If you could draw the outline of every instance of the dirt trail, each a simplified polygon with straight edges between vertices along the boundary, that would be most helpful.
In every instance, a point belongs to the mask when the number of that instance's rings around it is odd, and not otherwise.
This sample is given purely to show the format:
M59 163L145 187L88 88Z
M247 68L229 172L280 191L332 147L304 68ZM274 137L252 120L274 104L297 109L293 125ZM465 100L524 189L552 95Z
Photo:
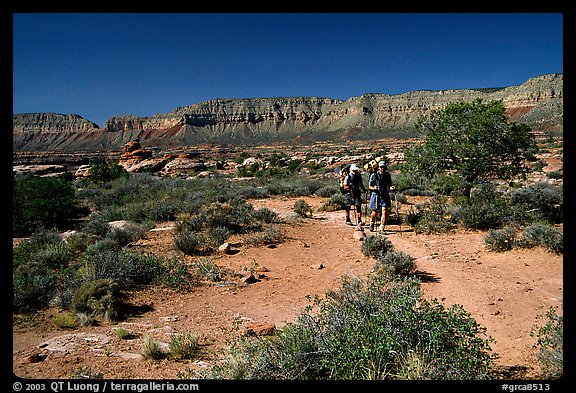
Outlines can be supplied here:
M210 354L226 345L227 334L237 321L242 327L251 322L267 322L280 326L293 319L309 302L306 295L323 295L329 289L336 289L343 274L362 276L372 270L374 261L362 255L360 242L353 237L354 228L345 224L342 212L323 213L315 211L312 218L305 219L300 225L286 225L286 241L274 247L249 247L241 245L232 248L232 254L219 256L213 260L217 265L236 271L251 269L261 274L259 281L248 285L228 282L213 283L184 294L162 289L148 289L134 294L131 303L142 311L121 324L136 334L133 340L121 340L114 335L117 325L107 324L79 328L71 332L56 329L48 319L59 310L48 310L31 319L16 315L13 327L13 370L16 375L27 378L68 378L78 368L87 368L108 378L172 379L209 366ZM424 297L440 299L445 305L460 304L483 326L494 340L492 348L499 356L498 365L518 371L521 378L536 376L537 368L532 347L534 339L529 335L537 316L551 306L558 306L561 313L563 302L562 257L541 249L515 250L503 253L490 252L483 246L484 232L467 232L445 235L417 235L406 227L388 226L388 236L397 251L403 251L415 257ZM179 362L143 360L140 354L143 335L150 334L166 342L174 332L191 332L200 336L203 356L199 359ZM43 346L49 339L71 333L96 333L106 335L110 340L81 340L65 351L49 350ZM174 253L173 230L150 231L139 246L166 254ZM286 217L292 215L295 198L269 198L251 201L256 208L267 207ZM322 202L322 198L303 198L316 210Z

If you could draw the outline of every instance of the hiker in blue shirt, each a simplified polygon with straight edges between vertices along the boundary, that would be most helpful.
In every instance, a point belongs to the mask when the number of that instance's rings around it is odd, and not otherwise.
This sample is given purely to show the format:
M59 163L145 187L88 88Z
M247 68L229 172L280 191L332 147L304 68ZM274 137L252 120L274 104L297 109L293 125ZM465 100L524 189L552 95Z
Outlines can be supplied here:
M369 206L371 210L370 223L370 230L374 231L378 212L381 211L381 218L379 230L383 232L386 222L386 215L387 209L391 204L391 200L389 192L391 190L395 190L395 187L392 183L391 175L387 170L387 164L383 161L378 162L378 168L377 172L372 173L370 177L368 189L371 191L370 202Z

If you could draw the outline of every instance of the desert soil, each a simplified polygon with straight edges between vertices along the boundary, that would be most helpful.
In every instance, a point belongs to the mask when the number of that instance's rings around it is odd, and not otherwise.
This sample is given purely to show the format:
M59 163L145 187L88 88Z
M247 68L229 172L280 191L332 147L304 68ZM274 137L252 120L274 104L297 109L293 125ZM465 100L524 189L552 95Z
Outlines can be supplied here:
M49 319L60 311L54 308L34 315L13 315L13 374L23 378L67 379L83 370L106 379L163 379L194 378L211 366L215 354L226 347L226 340L254 323L269 323L279 327L295 318L309 302L307 295L324 295L328 289L337 289L342 275L363 276L372 271L374 260L361 254L361 242L353 237L355 228L345 224L343 212L317 212L323 199L307 197L306 201L315 209L312 217L285 225L286 241L273 247L254 247L236 243L229 254L220 254L213 259L216 264L235 272L255 271L259 281L249 284L243 283L238 275L221 282L207 282L185 294L156 287L141 290L130 294L130 302L135 311L126 321L115 324L102 321L97 325L68 330L58 329ZM485 232L472 231L438 235L417 234L407 226L388 225L387 234L396 251L404 251L415 258L424 298L436 298L448 307L453 304L461 304L487 331L487 335L493 338L492 349L498 355L497 364L503 378L537 379L539 371L533 347L535 340L530 334L536 322L536 317L552 306L557 307L562 315L563 297L563 257L539 248L494 252L484 247ZM191 333L199 337L200 352L197 359L179 361L143 359L141 355L143 336L151 335L159 341L167 343L173 333ZM176 254L173 244L173 223L163 223L131 247L163 255ZM256 207L268 207L287 219L294 214L293 207L296 198L268 198L249 201ZM132 339L119 339L115 332L121 325L135 335ZM408 203L401 207L401 212L417 201L408 196Z

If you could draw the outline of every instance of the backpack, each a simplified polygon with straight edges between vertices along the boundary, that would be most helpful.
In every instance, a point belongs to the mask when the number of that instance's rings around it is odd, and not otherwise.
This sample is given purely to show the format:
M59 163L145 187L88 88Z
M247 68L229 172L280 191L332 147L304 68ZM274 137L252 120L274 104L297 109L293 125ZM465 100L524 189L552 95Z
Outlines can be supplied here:
M340 174L339 183L341 193L345 195L346 191L344 188L344 184L345 178L349 175L350 171L350 166L348 165L342 165L340 170Z
M377 157L366 164L365 163L364 168L368 173L372 173L377 171L378 165L379 162L384 160L384 157Z

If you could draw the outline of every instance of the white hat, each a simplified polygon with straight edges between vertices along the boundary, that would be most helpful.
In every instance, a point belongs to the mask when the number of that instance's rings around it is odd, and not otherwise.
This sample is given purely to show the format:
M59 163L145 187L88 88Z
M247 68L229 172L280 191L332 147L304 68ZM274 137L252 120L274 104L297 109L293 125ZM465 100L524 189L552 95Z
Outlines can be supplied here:
M359 170L358 166L356 164L352 164L350 167L351 172L352 171L356 171Z

